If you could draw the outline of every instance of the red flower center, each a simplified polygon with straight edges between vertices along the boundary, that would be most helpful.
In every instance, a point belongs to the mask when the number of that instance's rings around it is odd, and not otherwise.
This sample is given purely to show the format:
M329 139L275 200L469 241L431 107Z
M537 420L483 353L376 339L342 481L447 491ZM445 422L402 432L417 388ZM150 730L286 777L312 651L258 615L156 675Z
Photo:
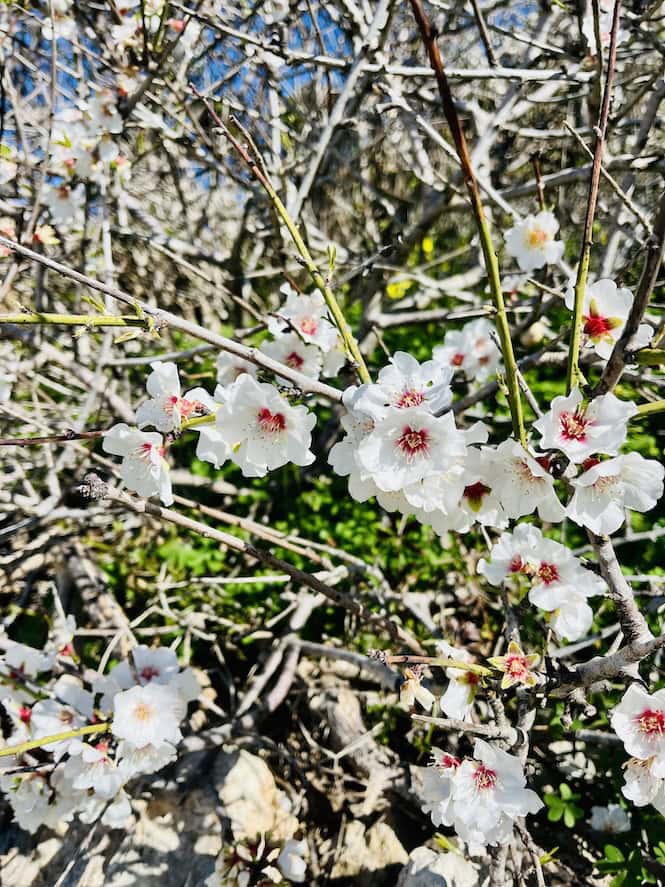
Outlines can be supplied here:
M18 711L18 716L21 722L25 724L29 724L31 719L31 708L25 706L21 706Z
M459 367L463 364L465 357L463 353L458 352L452 356L450 361L451 365Z
M555 564L545 562L541 562L537 575L544 584L548 585L560 579L558 568Z
M422 404L425 399L425 396L423 392L413 388L411 389L404 389L399 399L395 403L394 405L399 408L406 408Z
M599 339L606 335L613 327L608 318L604 317L600 315L590 314L585 320L583 328L583 332L592 339Z
M477 508L481 505L484 496L491 491L491 488L480 481L474 483L465 487L463 495L468 499L471 506Z
M648 709L635 719L639 730L649 736L665 736L665 712L660 710L654 710Z
M457 757L448 753L444 753L441 758L435 759L433 764L436 769L455 769L460 766L461 762Z
M409 461L419 456L427 455L429 448L429 432L425 429L416 430L409 426L405 426L400 437L396 440L396 445L405 455Z
M505 663L506 671L511 677L518 679L523 679L528 675L529 671L528 664L525 656L518 654L507 654Z
M144 458L149 458L152 451L155 450L159 456L163 458L165 454L165 446L157 446L150 443L143 443L141 447L142 454Z
M301 355L294 351L293 351L286 357L285 361L286 365L292 368L297 370L301 368L304 363L304 359Z
M480 790L493 789L496 785L497 779L497 775L495 771L487 767L481 763L476 769L474 776L477 788Z
M515 554L511 560L509 565L509 569L511 573L518 573L522 571L524 566L524 562L519 554Z
M284 431L286 427L286 419L282 413L271 413L269 409L264 407L259 412L257 417L260 430L265 433L276 433Z
M141 671L139 676L145 681L148 682L154 678L160 676L160 670L155 668L151 666L145 666Z
M564 412L560 415L559 419L561 430L561 436L567 440L584 441L586 438L586 430L589 422L582 413L576 412L573 414Z

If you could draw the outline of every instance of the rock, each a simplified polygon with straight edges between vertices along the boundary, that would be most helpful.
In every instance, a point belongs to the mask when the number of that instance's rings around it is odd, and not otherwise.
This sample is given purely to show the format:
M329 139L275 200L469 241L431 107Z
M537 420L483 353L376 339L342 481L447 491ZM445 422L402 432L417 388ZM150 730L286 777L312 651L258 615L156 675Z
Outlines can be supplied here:
M407 853L390 826L384 822L377 822L368 829L358 820L353 820L346 826L342 848L337 858L331 874L332 878L354 878L365 887L374 887L395 883L396 872L390 873L391 867L404 864L408 859Z
M479 867L455 853L449 852L444 853L422 846L412 851L406 864L400 873L396 887L480 887L486 880Z
M235 840L252 839L261 833L278 840L286 840L292 837L298 828L298 821L290 812L290 804L286 795L278 790L271 771L262 759L244 750L236 750L229 752L221 752L215 762L214 773L215 784L226 815L230 821Z

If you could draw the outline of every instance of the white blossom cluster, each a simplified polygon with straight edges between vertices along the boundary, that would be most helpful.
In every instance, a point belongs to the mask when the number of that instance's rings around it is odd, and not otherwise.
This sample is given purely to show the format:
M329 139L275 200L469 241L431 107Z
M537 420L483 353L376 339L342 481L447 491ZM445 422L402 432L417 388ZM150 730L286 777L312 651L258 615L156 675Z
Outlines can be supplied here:
M176 746L182 738L180 727L189 703L197 698L201 689L191 669L181 670L173 650L138 646L131 652L131 661L121 661L105 676L99 675L84 682L62 666L72 663L73 618L69 616L43 651L0 637L0 704L12 728L4 743L9 747L43 739L46 744L3 759L9 766L0 777L0 785L20 826L33 833L42 825L53 828L76 817L87 823L98 820L112 828L125 827L132 813L127 787L136 777L158 771L176 758ZM102 723L111 725L100 732L75 734L82 728ZM76 735L53 741L49 738L72 732Z
M466 844L471 855L482 853L486 846L504 845L510 841L516 820L541 809L543 804L534 791L526 787L526 780L522 765L518 758L479 738L475 740L473 758L462 759L436 748L432 750L432 765L423 772L423 786L421 792L422 810L429 814L434 825L452 826Z

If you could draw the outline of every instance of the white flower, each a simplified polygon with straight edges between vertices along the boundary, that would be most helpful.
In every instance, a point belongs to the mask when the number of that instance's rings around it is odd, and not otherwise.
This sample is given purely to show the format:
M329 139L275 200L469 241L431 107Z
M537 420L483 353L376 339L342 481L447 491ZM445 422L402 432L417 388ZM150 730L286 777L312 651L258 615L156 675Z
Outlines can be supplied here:
M336 376L345 364L347 359L346 352L341 337L338 336L336 344L333 348L328 351L323 353L322 364L322 368L321 372L323 376L327 378Z
M580 463L595 453L617 454L627 435L627 420L638 412L636 406L632 401L624 402L611 393L595 398L586 407L582 405L582 393L576 388L568 395L553 398L551 410L535 422L534 426L542 436L541 445L542 449L560 449L572 462Z
M307 844L305 840L297 841L289 838L284 845L276 861L276 864L284 878L293 883L304 883L306 874L307 865L304 857L307 852Z
M559 261L564 253L564 244L554 239L559 227L558 221L552 213L544 210L535 215L530 215L506 232L505 237L506 249L509 255L515 258L522 270L528 272Z
M378 488L358 460L358 447L374 428L375 422L372 416L356 408L357 403L368 385L347 387L343 395L343 402L348 412L340 418L340 424L347 434L330 449L328 461L337 475L349 477L349 494L357 501L364 502L376 493Z
M406 486L443 472L454 463L460 450L464 449L464 440L456 428L452 412L436 418L420 406L403 408L389 407L384 418L376 422L374 428L358 445L357 460L362 470L371 477L380 489L388 492L401 490Z
M486 526L502 528L507 525L507 519L500 502L497 487L498 472L493 471L493 452L490 448L484 447L479 449L471 448L467 449L467 458L465 463L464 484L464 489L459 505L460 510L467 516L470 524L476 522Z
M435 700L434 695L426 688L421 685L421 672L417 667L404 669L404 679L400 687L400 703L407 709L412 709L417 701L426 711L430 711Z
M453 399L450 384L452 377L452 370L434 359L421 364L407 352L396 352L391 359L390 365L383 368L379 373L377 383L365 385L356 402L356 407L377 419L384 418L389 407L404 409L420 405L434 414L447 408Z
M655 773L653 768L654 759L643 760L638 758L631 758L625 766L625 783L622 789L622 793L637 806L644 806L651 804L665 817L665 779L660 768Z
M37 772L17 777L0 775L0 784L10 803L16 820L20 827L33 834L45 822L53 793L45 775Z
M631 683L618 706L613 709L610 718L613 729L623 742L628 754L642 760L653 759L651 768L655 775L661 778L665 777L665 689L660 690L651 695L639 685Z
M160 746L167 743L175 745L183 738L178 725L185 713L185 707L177 692L168 686L152 682L144 686L136 686L118 693L114 698L114 708L112 726L112 733L119 738L127 740L140 750L147 745Z
M476 739L474 749L474 760L465 760L457 770L452 785L452 797L455 828L465 840L473 843L494 845L506 843L511 838L513 822L518 818L537 812L543 805L536 793L526 787L526 781L521 762L515 757L480 739Z
M40 673L51 669L55 661L54 655L11 640L5 641L4 663L7 669L18 673L26 677L33 678Z
M285 333L274 340L263 342L260 350L273 359L313 379L318 379L320 375L322 362L320 349L313 345L304 343L300 337L294 333ZM289 387L293 385L291 381L280 376L276 376L276 380L281 384Z
M336 347L338 339L338 334L335 327L328 318L327 307L324 298L318 291L308 295L298 293L286 284L280 291L287 296L287 300L277 313L278 317L271 317L268 321L268 329L276 337L290 328L295 329L305 342L317 345L323 352L327 352Z
M107 133L117 134L122 132L123 128L122 118L118 112L115 97L109 89L103 89L87 102L88 130L97 137Z
M602 49L609 47L610 42L614 8L614 2L605 2L600 4L599 29ZM582 24L582 33L586 40L591 55L595 55L597 51L593 10L584 16ZM619 26L617 34L617 46L627 39L628 32Z
M493 375L500 364L501 356L500 351L491 336L494 326L487 318L480 318L465 325L462 330L451 330L446 333L443 344L433 348L433 358L444 366L463 371L468 379L481 382Z
M146 384L147 392L152 396L137 409L136 417L139 428L151 425L161 432L179 431L183 420L204 415L215 410L216 404L212 397L202 388L191 389L182 397L177 365L171 362L154 361L150 365L153 371L148 377Z
M64 776L70 782L73 789L80 791L86 791L93 788L95 796L104 800L110 800L114 798L123 783L123 777L117 768L115 763L109 756L107 743L103 741L98 743L94 746L74 739L68 746L69 757L64 766Z
M117 753L117 767L124 783L138 775L156 772L174 761L177 756L174 746L167 742L156 746L151 744L138 748L131 742L124 740L118 744Z
M217 410L215 430L220 439L216 441L208 435L209 451L197 451L199 457L214 461L210 456L217 456L217 464L221 464L226 458L231 458L247 477L259 477L290 462L302 466L311 464L315 458L309 447L311 443L311 432L316 422L316 416L301 405L293 407L282 397L273 385L256 382L250 375L242 374L233 384L223 390L224 404Z
M494 452L492 476L496 478L494 487L503 508L509 518L517 518L533 513L536 509L542 521L555 522L562 521L566 513L554 490L554 481L546 467L549 463L548 456L532 457L519 442L511 438L501 443Z
M606 806L592 806L590 825L592 829L613 834L618 834L630 830L630 817L626 811L618 804L610 804Z
M43 193L42 201L49 210L54 221L59 222L67 222L73 219L82 207L85 199L85 189L82 184L72 187L63 182L59 185L45 184Z
M629 313L633 303L633 297L630 290L623 288L619 289L612 279L601 279L585 288L582 313L582 340L591 344L598 355L605 359L609 358L615 344L622 334ZM645 347L653 334L653 328L647 324L641 324L632 343L633 348ZM574 290L571 286L566 292L565 303L570 310L574 309Z
M217 381L219 385L224 387L234 382L244 372L256 378L258 367L252 363L228 352L223 351L219 355L216 362L217 376Z
M453 822L452 801L452 788L455 775L461 763L460 759L438 748L432 747L432 761L429 767L422 772L421 810L430 816L434 825L450 826Z
M33 705L30 722L34 737L39 738L55 735L72 730L85 725L86 719L72 707L63 705L53 699L44 699ZM68 752L72 739L50 743L47 747L57 761Z
M126 423L118 423L104 433L102 446L105 452L123 457L120 472L122 478L128 489L133 491L146 498L155 495L159 496L164 505L169 506L173 504L173 499L168 464L164 458L165 450L162 435L152 432L144 432L131 428Z
M15 153L11 147L4 144L0 144L0 186L9 183L15 179L17 172L17 164L15 161Z
M447 717L462 720L471 720L474 701L478 688L479 680L477 675L469 671L448 667L446 671L449 682L445 692L440 698L439 703L441 709ZM472 656L464 648L456 648L444 641L439 641L436 646L438 656L465 662L471 662Z
M638 453L632 452L602 462L592 459L583 464L584 472L570 481L574 489L574 494L567 508L567 514L574 522L589 529L597 535L608 535L616 531L624 522L626 507L643 513L654 507L663 494L664 466L658 461L645 459Z

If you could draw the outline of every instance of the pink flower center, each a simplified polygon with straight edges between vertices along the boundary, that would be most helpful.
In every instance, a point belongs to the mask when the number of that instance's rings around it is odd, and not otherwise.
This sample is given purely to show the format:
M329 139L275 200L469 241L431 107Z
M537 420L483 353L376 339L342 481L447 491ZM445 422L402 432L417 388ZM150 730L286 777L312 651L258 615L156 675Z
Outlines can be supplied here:
M302 319L299 324L300 331L307 335L315 335L318 329L318 323L316 319L312 317L308 317Z
M656 736L660 737L665 736L665 711L648 709L635 719L639 730L644 733L649 737Z
M444 753L440 758L435 758L433 765L436 769L455 769L459 767L461 763L460 759L448 753Z
M592 339L599 339L606 335L613 327L608 318L598 315L592 314L585 318L583 332Z
M141 671L139 675L144 682L149 682L154 678L160 676L160 670L155 668L151 666L145 666Z
M304 362L304 358L296 352L292 351L286 358L285 361L286 365L294 369L298 370L303 366Z
M284 431L286 427L286 421L285 416L281 413L271 413L269 409L265 407L259 411L257 419L260 430L265 433L278 433Z
M412 388L408 388L403 390L399 399L395 403L394 405L399 408L407 408L420 405L425 400L425 396L423 392Z
M29 724L31 720L31 715L32 713L30 708L26 706L21 706L18 711L18 716L21 722L25 724Z
M497 775L495 771L487 767L482 763L475 769L474 778L477 789L481 790L494 789L497 781Z
M519 554L515 554L510 562L509 567L509 571L512 573L518 573L522 571L524 566L524 562Z
M151 443L145 443L141 445L141 454L144 459L148 460L153 450L157 452L159 456L163 458L165 454L165 446L158 446Z
M466 356L462 353L458 352L452 356L450 361L451 365L458 367L462 365Z
M560 579L558 568L555 564L545 562L541 562L537 575L544 584L548 585Z
M534 249L541 248L547 243L549 236L542 228L533 228L528 235L528 243L530 247Z
M506 657L505 668L507 673L514 679L521 680L525 679L529 673L529 669L527 660L525 656L518 654L508 654Z
M414 429L409 426L405 426L400 437L396 440L396 445L405 455L409 461L420 456L427 455L429 450L429 432L425 429L418 430Z
M564 412L560 415L559 420L561 431L561 435L565 440L586 441L586 429L590 423L581 412L576 412L573 414Z

